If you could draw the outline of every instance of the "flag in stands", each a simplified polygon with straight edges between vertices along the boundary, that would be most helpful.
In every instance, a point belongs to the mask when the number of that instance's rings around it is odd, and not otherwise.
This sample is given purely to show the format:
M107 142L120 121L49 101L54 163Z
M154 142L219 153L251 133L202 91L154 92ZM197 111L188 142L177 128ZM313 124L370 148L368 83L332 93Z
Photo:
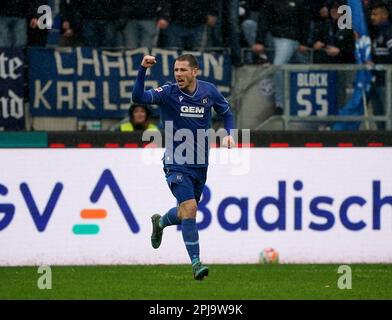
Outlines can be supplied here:
M357 64L364 64L372 60L371 55L371 43L361 0L349 0L348 3L352 12L352 22L356 40L355 47L356 47L355 54ZM369 91L371 86L372 75L370 71L366 70L358 70L354 82L354 91L352 97L344 107L339 111L339 115L353 116L358 115L364 115L366 103L366 95ZM334 125L333 129L336 131L345 131L358 130L361 122L339 122Z

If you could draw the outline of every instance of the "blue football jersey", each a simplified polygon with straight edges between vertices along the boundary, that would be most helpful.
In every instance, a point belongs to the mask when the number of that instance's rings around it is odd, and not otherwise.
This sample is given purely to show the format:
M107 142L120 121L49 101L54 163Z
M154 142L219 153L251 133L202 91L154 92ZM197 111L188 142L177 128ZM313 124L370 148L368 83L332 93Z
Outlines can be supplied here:
M212 108L219 114L225 117L232 116L229 104L228 102L213 84L205 81L197 80L196 90L193 94L189 94L181 90L177 84L168 84L158 88L149 90L146 93L150 94L152 104L157 104L160 106L161 118L165 131L165 141L166 147L164 159L164 165L172 164L176 165L195 166L208 166L208 153L209 147L207 138L198 138L198 134L202 137L199 130L205 131L211 128ZM193 132L193 139L189 139L185 132Z

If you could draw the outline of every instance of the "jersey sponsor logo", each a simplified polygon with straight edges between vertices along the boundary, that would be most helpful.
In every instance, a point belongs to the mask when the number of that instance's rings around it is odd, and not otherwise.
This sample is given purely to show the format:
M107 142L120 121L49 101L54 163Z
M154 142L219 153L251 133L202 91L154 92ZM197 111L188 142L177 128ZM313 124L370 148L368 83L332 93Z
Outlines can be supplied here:
M180 116L184 117L199 118L203 118L204 116L205 109L204 107L186 106L181 106L180 110L181 110Z

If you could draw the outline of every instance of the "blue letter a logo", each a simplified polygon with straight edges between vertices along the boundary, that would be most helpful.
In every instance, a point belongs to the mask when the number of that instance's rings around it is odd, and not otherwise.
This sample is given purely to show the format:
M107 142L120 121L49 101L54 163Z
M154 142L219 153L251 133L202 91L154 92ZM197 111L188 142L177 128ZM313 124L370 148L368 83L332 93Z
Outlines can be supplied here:
M102 174L93 191L90 197L91 202L96 203L99 199L106 185L110 189L128 224L133 233L137 233L141 230L126 200L115 179L111 171L106 168Z

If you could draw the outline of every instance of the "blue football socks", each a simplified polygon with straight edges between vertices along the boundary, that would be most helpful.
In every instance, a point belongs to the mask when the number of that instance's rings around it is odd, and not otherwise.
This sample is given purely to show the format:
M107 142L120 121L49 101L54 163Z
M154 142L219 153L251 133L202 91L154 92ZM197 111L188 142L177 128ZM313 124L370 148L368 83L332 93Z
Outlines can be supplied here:
M162 228L173 225L177 225L181 224L181 220L178 216L178 209L179 208L175 207L173 208L172 208L164 215L160 218L159 225Z
M196 219L183 219L182 222L182 233L184 242L190 258L192 264L197 263L199 260L200 251L199 246L199 238L198 231L196 223Z

